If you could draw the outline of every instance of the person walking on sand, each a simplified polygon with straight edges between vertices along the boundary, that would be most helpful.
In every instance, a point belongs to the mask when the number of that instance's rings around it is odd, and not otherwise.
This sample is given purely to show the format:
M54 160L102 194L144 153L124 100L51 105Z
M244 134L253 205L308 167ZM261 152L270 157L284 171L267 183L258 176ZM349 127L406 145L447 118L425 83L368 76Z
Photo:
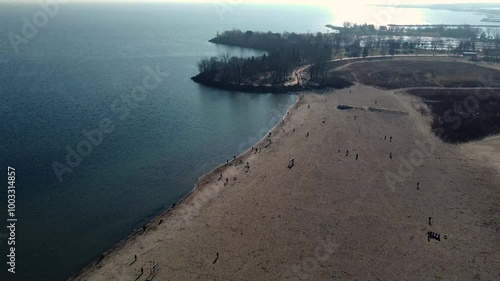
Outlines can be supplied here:
M390 159L392 159L392 151L390 154Z
M417 190L419 190L419 182L417 182Z
M307 132L306 137L307 139L309 135L309 132Z
M134 264L137 260L137 255L134 255L134 260L128 265L130 266Z
M356 160L358 160L358 154L356 154Z
M346 156L350 155L349 154L349 150L346 150Z
M294 165L294 158L291 158L289 162L288 167L290 170Z
M222 173L221 173L219 178L218 181L220 181L221 180L223 176L222 177Z
M390 142L392 142L392 136L390 136Z

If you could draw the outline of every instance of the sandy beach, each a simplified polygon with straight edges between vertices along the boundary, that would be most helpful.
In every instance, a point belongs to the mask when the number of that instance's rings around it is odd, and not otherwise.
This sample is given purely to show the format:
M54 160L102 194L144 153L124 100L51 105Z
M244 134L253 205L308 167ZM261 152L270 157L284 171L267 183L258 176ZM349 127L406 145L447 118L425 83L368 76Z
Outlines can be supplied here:
M396 90L383 90L357 84L351 88L327 93L307 93L290 111L284 122L272 130L270 146L267 138L254 146L258 151L248 151L227 166L223 165L199 180L196 190L170 211L151 222L144 233L135 235L105 255L99 266L91 265L72 280L152 280L218 280L500 280L500 139L493 138L461 145L445 144L430 132L430 115L423 115L417 110L425 105L419 99ZM428 238L428 232L440 233L440 241ZM354 109L338 110L337 105L351 105ZM151 264L158 264L158 272L152 275ZM295 165L291 168L287 167L292 157Z

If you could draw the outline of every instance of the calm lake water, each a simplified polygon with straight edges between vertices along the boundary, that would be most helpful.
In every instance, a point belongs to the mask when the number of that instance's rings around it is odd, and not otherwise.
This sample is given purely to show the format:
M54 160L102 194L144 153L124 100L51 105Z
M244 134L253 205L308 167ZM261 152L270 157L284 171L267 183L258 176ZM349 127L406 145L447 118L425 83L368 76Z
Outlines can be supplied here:
M294 100L294 96L282 95L234 93L206 88L193 83L189 78L197 73L196 63L200 58L226 52L241 56L262 55L256 51L217 46L207 42L216 32L234 28L245 30L310 32L325 31L325 24L342 22L345 15L337 10L302 6L244 5L214 6L210 4L88 5L67 4L25 43L20 44L16 55L9 40L9 31L20 35L24 17L31 19L41 8L35 5L0 6L0 168L5 171L0 177L4 184L0 192L1 221L0 236L0 280L63 280L76 272L125 237L189 192L199 176L252 145L279 121ZM16 231L16 275L8 274L6 270L7 233L4 224L6 220L6 166L15 167L17 172ZM82 132L98 129L103 119L112 122L113 131L104 135L80 161L59 181L52 166L55 161L66 165L67 149L75 150L86 139ZM452 23L479 23L480 17L472 14L459 18L453 12L420 10L422 16L409 23L441 23L442 18ZM154 70L159 70L161 82L135 101L131 96L132 92ZM372 17L366 16L364 21L354 17L350 21L371 22Z

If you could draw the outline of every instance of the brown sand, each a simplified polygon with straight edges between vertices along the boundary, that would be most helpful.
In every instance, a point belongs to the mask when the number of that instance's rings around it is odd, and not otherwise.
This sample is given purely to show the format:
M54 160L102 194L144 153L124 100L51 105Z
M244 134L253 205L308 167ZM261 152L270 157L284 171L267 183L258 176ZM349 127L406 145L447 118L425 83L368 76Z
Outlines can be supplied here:
M358 85L351 88L324 95L308 94L299 103L298 109L293 108L285 123L275 129L272 135L273 144L265 149L266 140L254 147L262 147L261 153L241 155L242 164L222 167L201 179L195 192L171 211L151 223L145 234L135 236L107 255L99 266L90 266L74 280L135 280L143 266L144 274L137 280L146 280L152 262L158 262L159 271L154 280L463 280L500 280L500 141L496 139L461 146L445 144L429 132L429 116L422 116L416 109L424 105L416 98L400 93ZM441 233L441 241L427 239L427 231ZM337 110L339 104L357 106L352 110ZM387 181L387 174L397 177L393 186ZM290 158L295 158L295 167L287 168ZM249 172L245 173L246 161L250 164ZM130 266L136 254L139 260ZM229 184L224 188L225 178L229 178ZM408 162L411 168L400 169ZM362 110L370 107L384 110ZM415 141L428 144L418 146ZM221 171L224 179L218 181Z

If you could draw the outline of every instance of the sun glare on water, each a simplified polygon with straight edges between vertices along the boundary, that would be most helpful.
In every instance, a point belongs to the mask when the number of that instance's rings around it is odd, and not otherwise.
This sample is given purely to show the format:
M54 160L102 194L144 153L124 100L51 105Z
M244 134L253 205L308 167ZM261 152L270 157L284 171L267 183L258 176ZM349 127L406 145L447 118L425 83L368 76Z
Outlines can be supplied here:
M342 26L344 22L348 22L360 24L373 24L377 26L392 24L419 24L424 23L424 20L421 11L414 9L400 9L392 7L382 7L372 6L362 3L337 3L333 4L325 4L325 7L331 11L332 17L330 24L338 26Z

